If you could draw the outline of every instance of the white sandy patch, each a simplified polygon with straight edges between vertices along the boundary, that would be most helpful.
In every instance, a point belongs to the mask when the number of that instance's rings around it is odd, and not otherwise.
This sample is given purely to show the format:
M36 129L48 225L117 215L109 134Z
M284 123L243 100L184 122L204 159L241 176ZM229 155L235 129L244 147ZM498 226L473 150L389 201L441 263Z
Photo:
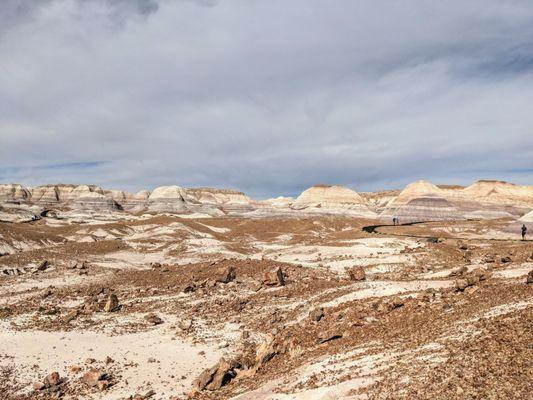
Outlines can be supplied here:
M218 233L226 233L231 231L231 229L222 227L216 227L205 224L203 224L199 223L199 225L206 227L211 230Z
M30 385L52 371L58 371L61 376L73 376L67 371L70 365L83 365L84 360L90 357L102 362L107 355L116 361L110 367L117 365L121 367L121 377L117 384L102 394L88 395L83 398L98 399L120 399L139 392L143 393L151 388L155 390L157 399L167 399L171 396L183 393L189 389L193 379L205 368L214 364L222 354L215 348L204 345L193 345L179 340L161 328L146 332L114 336L93 332L24 332L10 331L5 326L0 333L0 353L10 358L0 358L0 365L5 366L11 365L16 367L20 380ZM38 364L38 373L31 367ZM205 351L205 356L198 355L199 351ZM149 363L149 358L157 361ZM184 375L187 379L179 379Z
M496 271L493 276L498 278L511 279L525 277L529 272L529 271L533 269L533 263L526 263L514 268L508 268L504 270Z
M363 299L374 297L381 297L394 295L409 292L417 292L432 288L437 289L447 288L453 286L453 281L409 281L403 282L381 281L375 281L371 282L363 282L352 285L354 291L346 295L337 298L331 301L321 304L322 307L334 307L340 304L354 300Z
M146 269L151 268L150 264L153 262L166 263L172 263L173 261L163 252L144 253L129 251L120 251L107 254L102 260L93 262L91 263L102 267L117 268L132 267L142 269Z
M356 240L342 242L343 246L317 246L299 245L285 246L277 244L278 245L257 244L257 248L261 248L266 257L274 259L278 261L312 267L320 265L327 267L334 271L343 272L345 268L353 266L366 266L380 264L397 264L412 261L412 255L399 253L406 248L416 248L422 245L413 240L409 239L387 238L365 238Z
M109 275L107 274L100 274L98 275L81 276L79 275L64 275L57 277L53 277L49 278L37 275L36 277L28 278L21 282L10 285L0 285L0 295L3 295L7 293L13 293L24 292L30 290L35 290L47 288L51 286L59 287L72 286L89 283L95 280L99 280Z

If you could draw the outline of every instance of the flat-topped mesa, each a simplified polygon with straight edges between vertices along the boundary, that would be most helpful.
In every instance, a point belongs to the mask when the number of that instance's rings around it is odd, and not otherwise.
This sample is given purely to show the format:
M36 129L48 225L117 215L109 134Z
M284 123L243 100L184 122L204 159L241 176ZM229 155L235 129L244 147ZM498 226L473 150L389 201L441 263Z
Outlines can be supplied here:
M295 210L304 210L307 212L332 213L346 213L363 217L373 218L377 215L367 207L364 199L356 192L343 186L336 185L332 186L320 184L312 187L306 190L292 203L290 207Z

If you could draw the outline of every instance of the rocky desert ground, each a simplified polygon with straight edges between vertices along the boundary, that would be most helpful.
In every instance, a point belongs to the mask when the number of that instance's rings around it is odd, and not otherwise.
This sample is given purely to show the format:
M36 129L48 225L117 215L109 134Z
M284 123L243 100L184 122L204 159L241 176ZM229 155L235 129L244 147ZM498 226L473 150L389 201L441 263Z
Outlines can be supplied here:
M0 395L4 399L277 399L530 399L533 388L533 187L494 181L480 181L466 188L417 182L402 190L360 194L344 187L317 185L298 197L256 201L237 191L167 187L131 194L91 186L53 185L31 188L18 185L2 185L0 191ZM520 226L529 226L529 240L521 241ZM400 225L392 225L391 216L399 217Z

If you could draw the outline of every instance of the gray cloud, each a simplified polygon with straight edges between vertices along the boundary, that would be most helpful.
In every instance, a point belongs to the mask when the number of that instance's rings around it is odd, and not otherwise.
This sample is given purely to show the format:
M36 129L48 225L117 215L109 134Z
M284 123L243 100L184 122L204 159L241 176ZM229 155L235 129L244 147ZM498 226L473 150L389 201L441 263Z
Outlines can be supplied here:
M500 178L530 184L533 165L533 116L529 109L533 99L533 6L529 1L500 2L495 0L461 2L396 1L328 2L315 0L261 1L50 0L24 3L9 1L0 10L0 40L0 179L30 184L62 181L91 183L133 190L165 184L240 188L257 197L295 193L316 182L340 183L362 190L401 186L415 179L424 178L440 182L466 183L479 178ZM70 165L59 169L37 168L48 165ZM89 169L83 163L102 162Z

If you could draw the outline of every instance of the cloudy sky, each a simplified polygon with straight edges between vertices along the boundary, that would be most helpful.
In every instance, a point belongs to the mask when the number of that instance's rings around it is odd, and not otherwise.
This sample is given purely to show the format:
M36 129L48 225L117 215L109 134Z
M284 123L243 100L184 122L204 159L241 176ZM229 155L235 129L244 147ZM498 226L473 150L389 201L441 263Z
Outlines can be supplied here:
M104 187L134 190L172 184L190 187L206 186L238 188L257 198L295 194L316 182L342 184L361 191L400 187L421 178L438 183L468 183L486 177L533 185L533 1L453 0L444 2L429 0L321 0L2 0L0 4L0 182L15 182L30 185L49 183L94 183Z

